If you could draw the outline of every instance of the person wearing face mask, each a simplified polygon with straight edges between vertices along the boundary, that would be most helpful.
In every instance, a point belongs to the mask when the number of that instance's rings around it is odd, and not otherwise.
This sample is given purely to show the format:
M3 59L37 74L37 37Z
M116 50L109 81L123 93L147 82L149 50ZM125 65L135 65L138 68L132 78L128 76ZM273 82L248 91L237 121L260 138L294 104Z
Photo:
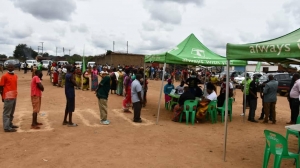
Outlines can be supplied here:
M250 76L247 72L246 77L242 82L241 88L243 93L243 112L241 115L242 116L246 115L245 114L245 110L248 106L249 108L249 89L251 81ZM244 102L246 101L246 108L245 106L244 108L245 103ZM246 94L246 100L245 99L245 98L244 94Z
M14 65L12 64L8 64L7 69L8 69L8 73L6 73L1 77L0 86L0 91L2 98L2 102L4 102L3 109L3 123L4 131L7 132L16 132L16 129L14 128L20 128L17 126L13 125L12 121L13 121L16 103L17 93L17 82L18 78L16 74L14 74Z
M255 111L257 107L257 98L258 100L257 92L258 84L258 80L256 76L253 76L253 79L250 84L249 89L249 104L250 108L249 110L248 121L258 123L256 122L259 122L254 119L255 117Z
M220 95L216 98L218 99L217 105L218 107L222 107L225 101L226 93L226 75L224 75L222 85L221 83L220 89L221 87L220 91ZM232 97L233 95L233 86L231 82L229 82L229 97Z
M195 95L196 91L196 89L201 82L196 76L195 72L192 72L191 77L186 80L186 84L187 84L189 88L191 93L194 95Z

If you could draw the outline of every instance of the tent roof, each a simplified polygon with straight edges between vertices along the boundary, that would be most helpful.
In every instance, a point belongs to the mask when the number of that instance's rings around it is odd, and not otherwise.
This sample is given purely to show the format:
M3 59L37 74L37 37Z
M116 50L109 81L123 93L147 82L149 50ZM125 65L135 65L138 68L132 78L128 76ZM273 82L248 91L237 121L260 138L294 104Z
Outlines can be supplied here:
M300 29L296 30L283 36L273 39L265 41L255 43L241 44L232 44L228 43L226 49L227 60L234 59L245 60L258 61L278 63L291 64L300 64L300 60L298 60L300 56Z
M174 48L164 53L159 54L155 54L146 56L145 61L146 62L154 62L167 63L178 64L197 65L214 66L212 65L219 66L225 66L227 62L226 58L215 53L210 50L205 46L196 38L194 34L191 34ZM248 63L245 61L238 61L232 60L230 65L239 65L244 66Z

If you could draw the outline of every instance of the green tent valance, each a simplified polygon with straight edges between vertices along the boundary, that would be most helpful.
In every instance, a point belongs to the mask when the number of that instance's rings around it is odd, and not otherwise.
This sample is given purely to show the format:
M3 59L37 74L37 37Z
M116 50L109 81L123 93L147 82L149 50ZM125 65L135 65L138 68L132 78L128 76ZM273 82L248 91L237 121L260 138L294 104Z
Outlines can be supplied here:
M227 44L226 58L230 60L235 60L237 59L242 60L272 62L276 63L293 64L299 64L300 62L299 57L300 59L300 29L298 29L286 35L271 40L254 43L244 44Z
M226 66L227 61L226 58L215 53L210 50L205 46L196 38L194 34L192 34L189 36L183 41L174 48L169 51L159 54L147 55L145 58L145 62L157 62L161 63L180 64L193 65L214 66ZM244 66L248 63L247 62L242 60L231 60L231 65L240 66Z

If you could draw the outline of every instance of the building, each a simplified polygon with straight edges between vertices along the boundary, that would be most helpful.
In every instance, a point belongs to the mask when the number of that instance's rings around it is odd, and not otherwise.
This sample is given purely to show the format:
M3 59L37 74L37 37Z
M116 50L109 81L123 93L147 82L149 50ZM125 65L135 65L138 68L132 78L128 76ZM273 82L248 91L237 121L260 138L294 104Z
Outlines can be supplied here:
M126 65L140 66L144 66L144 61L145 55L140 54L124 53L120 53L108 51L106 54L102 54L94 57L92 60L96 62L96 64L106 65L104 64L106 64L115 66L120 64L121 66Z

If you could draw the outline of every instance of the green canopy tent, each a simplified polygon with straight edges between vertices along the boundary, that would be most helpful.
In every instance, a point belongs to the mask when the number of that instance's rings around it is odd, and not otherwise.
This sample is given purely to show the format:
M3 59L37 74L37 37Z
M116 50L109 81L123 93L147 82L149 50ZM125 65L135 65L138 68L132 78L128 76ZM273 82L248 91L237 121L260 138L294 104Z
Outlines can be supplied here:
M194 34L191 34L184 40L175 47L172 49L166 52L160 54L156 54L145 56L145 62L153 62L164 63L163 73L163 77L164 75L166 63L172 64L191 65L214 66L225 66L227 62L226 58L215 53L210 50L199 41ZM231 60L231 64L237 66L246 66L247 62L248 61L235 60ZM160 108L163 84L163 79L162 81L159 102L157 118L157 124L159 120L159 118Z
M191 34L184 40L175 47L169 51L160 54L156 54L150 55L145 56L145 62L151 62L166 63L173 64L192 65L213 66L225 66L227 61L226 62L226 58L215 53L210 50L199 41L194 34ZM248 63L246 61L236 60L231 60L231 65L236 66L244 66Z
M255 43L243 44L227 44L226 48L227 68L226 91L225 121L224 148L224 162L226 158L227 131L228 103L229 87L228 89L229 83L228 71L230 64L231 60L237 60L257 61L261 61L270 63L295 64L300 64L300 29L298 29L286 35L270 40Z

